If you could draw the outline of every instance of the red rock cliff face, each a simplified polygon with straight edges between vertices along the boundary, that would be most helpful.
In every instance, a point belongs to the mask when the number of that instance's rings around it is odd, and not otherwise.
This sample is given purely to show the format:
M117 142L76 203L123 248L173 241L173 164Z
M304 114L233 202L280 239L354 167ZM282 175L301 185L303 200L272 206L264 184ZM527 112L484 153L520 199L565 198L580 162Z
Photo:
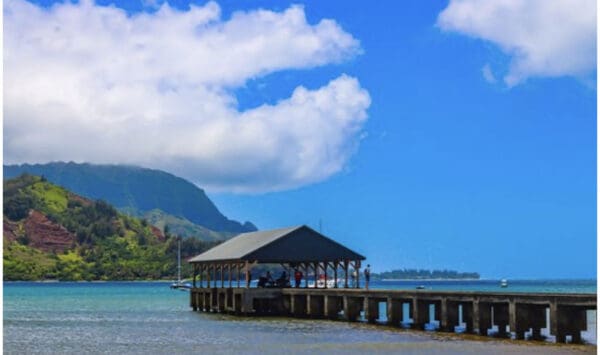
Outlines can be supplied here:
M25 221L24 226L25 232L29 240L29 246L48 252L52 251L57 252L62 252L67 249L71 248L74 244L76 237L73 233L71 233L62 226L52 222L43 214L33 209Z
M154 226L151 225L150 228L151 228L151 232L156 236L159 241L163 241L165 240L165 236L162 231L158 228Z
M7 241L11 242L16 240L17 238L18 227L18 223L7 220L9 219L4 218L3 223L3 233L5 241Z

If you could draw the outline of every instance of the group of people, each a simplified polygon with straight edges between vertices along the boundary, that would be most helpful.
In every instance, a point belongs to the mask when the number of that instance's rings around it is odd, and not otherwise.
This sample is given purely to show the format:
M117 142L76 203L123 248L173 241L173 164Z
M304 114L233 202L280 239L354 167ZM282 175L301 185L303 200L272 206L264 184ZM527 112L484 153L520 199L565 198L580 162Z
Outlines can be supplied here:
M276 280L274 280L270 272L271 271L267 271L265 276L259 277L258 283L257 287L291 287L289 278L286 272L287 271L283 271L280 277ZM304 275L299 269L295 269L294 274L295 287L299 288ZM370 280L370 264L364 269L365 283L365 287L368 291ZM356 276L354 272L351 274L353 283Z
M286 272L284 270L281 275L278 279L274 280L270 272L271 271L267 271L266 276L260 276L258 282L258 287L290 287L289 279Z
M286 272L287 271L283 271L281 275L278 279L274 280L270 271L267 271L265 276L259 277L258 283L257 287L291 287L289 278ZM294 275L295 287L298 288L300 284L303 277L303 273L296 268Z

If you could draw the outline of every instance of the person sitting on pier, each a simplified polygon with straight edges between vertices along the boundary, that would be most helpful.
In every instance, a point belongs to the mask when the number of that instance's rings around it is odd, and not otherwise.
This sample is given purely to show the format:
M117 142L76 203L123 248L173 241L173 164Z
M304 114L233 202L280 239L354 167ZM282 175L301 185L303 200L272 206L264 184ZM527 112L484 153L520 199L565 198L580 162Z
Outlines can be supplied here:
M280 277L276 280L275 285L277 287L289 287L289 279L288 279L286 271L283 271Z
M261 288L268 287L273 287L274 283L274 281L270 272L268 271L267 270L266 276L260 276L258 282L257 287Z

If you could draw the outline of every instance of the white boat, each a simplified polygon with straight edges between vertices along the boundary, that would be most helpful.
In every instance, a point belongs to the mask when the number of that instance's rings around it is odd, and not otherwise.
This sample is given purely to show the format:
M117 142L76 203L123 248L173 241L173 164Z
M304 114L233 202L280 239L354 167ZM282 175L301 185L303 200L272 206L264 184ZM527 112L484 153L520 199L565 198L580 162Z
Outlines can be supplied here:
M335 288L336 283L334 279L328 279L326 283L328 289L329 288ZM321 278L317 280L317 288L325 288L325 280ZM308 282L308 287L311 288L315 288L315 284L313 280ZM338 280L337 284L338 288L342 288L343 286L343 282L342 280Z
M506 279L502 279L500 282L500 287L504 288L508 287L508 283Z
M189 282L185 282L185 281L181 279L181 241L179 238L178 243L178 257L177 255L178 263L177 269L178 273L177 277L178 275L177 281L172 283L170 286L171 289L178 289L184 291L188 290L192 288L192 286Z

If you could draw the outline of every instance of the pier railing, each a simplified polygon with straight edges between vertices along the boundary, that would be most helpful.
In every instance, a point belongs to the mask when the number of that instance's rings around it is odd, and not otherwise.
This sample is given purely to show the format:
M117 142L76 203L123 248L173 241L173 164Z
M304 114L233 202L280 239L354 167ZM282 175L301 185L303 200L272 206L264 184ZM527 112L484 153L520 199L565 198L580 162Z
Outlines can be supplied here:
M432 324L439 324L439 331L453 332L463 323L465 332L489 336L492 327L497 326L496 335L502 337L513 336L517 339L542 339L541 328L549 328L549 333L555 336L557 342L566 342L568 336L573 343L581 343L581 332L587 328L587 310L596 309L596 294L516 293L492 292L462 292L419 290L388 290L292 288L193 288L190 294L190 305L194 311L221 312L243 315L273 315L353 321L363 320L372 323L384 323L391 326L408 327L421 330ZM380 312L381 303L385 304L385 323Z

